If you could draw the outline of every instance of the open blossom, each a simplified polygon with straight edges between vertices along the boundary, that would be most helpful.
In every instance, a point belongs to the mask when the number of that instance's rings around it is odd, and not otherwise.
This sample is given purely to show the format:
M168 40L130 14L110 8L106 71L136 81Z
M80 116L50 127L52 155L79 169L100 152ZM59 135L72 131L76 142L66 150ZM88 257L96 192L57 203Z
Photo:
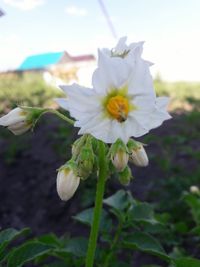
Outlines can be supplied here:
M7 127L13 134L18 135L22 134L30 129L32 125L30 124L32 123L28 123L26 117L27 119L27 112L24 110L18 107L9 112L8 114L0 118L0 125L3 126Z
M90 134L99 139L107 143L113 143L119 138L126 144L131 136L135 137L139 137L147 133L152 129L161 125L163 121L171 118L166 109L168 98L164 98L160 97L156 98L151 75L149 69L149 63L144 60L138 55L134 65L128 64L124 58L117 56L111 57L99 50L98 66L93 75L92 81L93 85L93 89L82 87L76 84L69 86L61 86L67 95L67 99L57 99L58 103L64 108L66 108L75 119L75 126L80 127L79 134Z

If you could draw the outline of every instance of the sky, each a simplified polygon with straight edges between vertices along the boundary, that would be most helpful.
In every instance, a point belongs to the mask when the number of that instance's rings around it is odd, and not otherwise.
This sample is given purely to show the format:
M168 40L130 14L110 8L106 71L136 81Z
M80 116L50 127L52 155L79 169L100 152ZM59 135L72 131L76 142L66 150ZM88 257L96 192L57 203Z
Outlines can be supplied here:
M99 0L0 0L0 7L7 15L0 17L0 70L4 70L17 68L26 56L39 53L63 51L64 50L73 55L85 54L88 53L97 54L97 48L108 47L113 48L118 40L113 37L100 7ZM200 59L200 0L194 0L103 0L118 37L127 36L129 42L145 41L144 47L143 58L155 63L151 68L154 76L159 73L164 80L175 81L175 80L200 81L200 69L199 65Z

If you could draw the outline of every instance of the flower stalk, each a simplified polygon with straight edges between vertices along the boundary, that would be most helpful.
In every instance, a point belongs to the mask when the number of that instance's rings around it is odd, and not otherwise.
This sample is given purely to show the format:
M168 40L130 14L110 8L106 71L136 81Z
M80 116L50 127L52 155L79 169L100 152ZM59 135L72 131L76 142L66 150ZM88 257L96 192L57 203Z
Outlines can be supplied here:
M74 125L74 120L71 119L64 115L58 111L54 109L47 109L46 108L45 113L52 113L58 116L58 117L72 125Z
M107 172L107 167L105 151L105 144L101 141L99 141L99 176L97 184L96 195L94 212L93 216L93 220L89 239L88 248L86 258L86 262L85 267L93 267L97 242L99 229L101 216L103 199Z

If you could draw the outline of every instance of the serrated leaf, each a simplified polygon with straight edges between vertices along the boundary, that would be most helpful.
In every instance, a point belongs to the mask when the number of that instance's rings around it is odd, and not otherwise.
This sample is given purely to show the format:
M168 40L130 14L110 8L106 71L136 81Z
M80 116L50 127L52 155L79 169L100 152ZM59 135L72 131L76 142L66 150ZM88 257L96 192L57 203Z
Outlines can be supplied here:
M109 206L117 210L120 210L121 211L125 209L129 204L129 196L126 191L122 190L117 191L114 195L113 195L104 200L103 202Z
M30 231L30 229L29 228L25 228L21 230L17 230L12 228L8 228L0 232L0 262L4 259L5 255L3 252L9 243L13 241L15 239L21 236L27 235Z
M170 258L166 253L161 245L155 238L150 235L149 234L138 231L131 234L125 238L124 238L123 242L123 246L127 248L137 250L148 253L149 254L155 255L166 261L170 261Z
M8 263L7 267L20 267L25 263L29 262L51 251L52 250L52 246L46 245L40 242L36 241L30 241L26 243L17 248L14 249L10 254L8 258Z
M181 258L177 259L173 262L175 262L175 267L200 267L200 260L194 258L190 258L184 257L186 258Z
M83 211L72 217L75 219L75 220L87 225L90 226L92 225L93 215L94 208L90 208ZM112 221L109 217L107 212L103 209L102 210L100 224L100 231L109 231L110 228L111 230L112 225Z

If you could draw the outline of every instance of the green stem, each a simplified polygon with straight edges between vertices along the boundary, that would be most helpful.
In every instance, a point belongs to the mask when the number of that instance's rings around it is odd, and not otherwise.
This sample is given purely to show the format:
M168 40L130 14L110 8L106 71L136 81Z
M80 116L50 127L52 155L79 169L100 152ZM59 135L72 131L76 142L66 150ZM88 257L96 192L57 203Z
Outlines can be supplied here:
M98 236L100 222L102 207L104 192L106 178L107 172L107 168L105 152L105 146L103 142L99 141L99 176L97 184L96 195L94 212L93 216L93 220L90 234L88 248L86 258L86 262L85 267L93 267L95 254Z
M54 109L48 109L42 114L47 113L52 113L56 115L65 121L73 125L74 125L74 120L71 119L64 115L58 111Z

